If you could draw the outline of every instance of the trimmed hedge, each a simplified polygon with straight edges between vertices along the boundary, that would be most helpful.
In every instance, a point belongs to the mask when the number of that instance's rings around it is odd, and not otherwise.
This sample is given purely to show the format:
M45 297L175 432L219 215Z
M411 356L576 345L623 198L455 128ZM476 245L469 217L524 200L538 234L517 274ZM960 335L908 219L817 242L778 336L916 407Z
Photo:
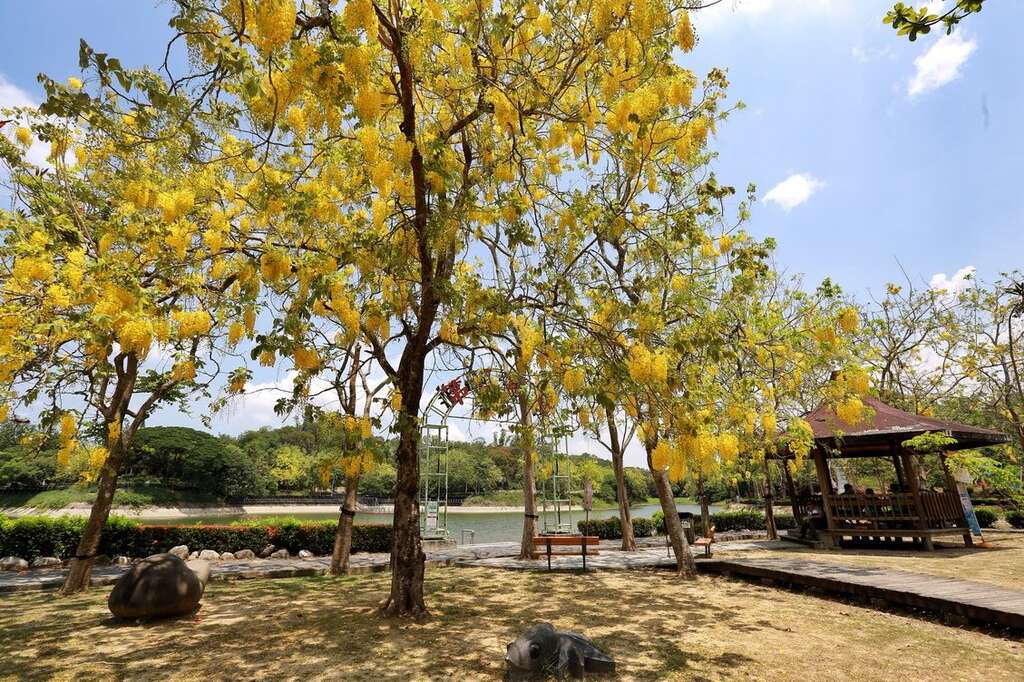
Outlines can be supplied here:
M979 525L983 528L992 528L994 524L999 517L1001 510L995 507L979 506L974 509Z
M739 510L718 512L710 515L711 523L718 532L746 530L763 530L767 528L765 515L761 510L747 509ZM797 524L792 514L776 513L774 517L777 531L796 528ZM657 511L652 518L656 525L658 532L665 533L663 512ZM702 521L699 514L695 514L693 519L694 527L697 532L702 532Z
M258 552L269 543L295 554L303 548L319 555L328 555L332 552L336 522L315 522L282 521L271 524L217 525L178 525L148 526L120 517L110 517L102 534L99 553L110 556L121 555L143 557L166 551L177 545L188 545L191 550L211 549L221 553L248 549ZM29 516L16 519L0 519L0 556L14 555L30 561L38 556L52 556L64 559L72 557L85 523L85 518L68 516L58 517ZM391 547L392 529L390 525L355 525L353 529L352 552L388 552Z
M1006 520L1013 528L1020 529L1024 529L1024 511L1020 510L1012 510L1006 514Z
M622 528L621 519L617 516L604 519L594 519L587 521L578 521L577 528L582 535L596 536L604 540L622 539ZM654 521L648 518L632 518L631 523L635 537L645 537L653 535L656 529Z

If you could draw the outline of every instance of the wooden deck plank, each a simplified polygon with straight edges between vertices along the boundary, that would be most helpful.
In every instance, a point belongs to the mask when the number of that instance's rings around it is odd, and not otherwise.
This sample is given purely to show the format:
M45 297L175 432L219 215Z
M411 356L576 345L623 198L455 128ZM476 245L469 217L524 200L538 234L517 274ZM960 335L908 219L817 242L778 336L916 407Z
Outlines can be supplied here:
M737 559L703 561L699 564L702 570L769 579L788 584L814 587L844 595L884 601L899 605L926 609L941 615L954 615L987 624L998 624L1024 630L1024 591L956 578L927 575L896 569L856 566L792 558L743 558Z

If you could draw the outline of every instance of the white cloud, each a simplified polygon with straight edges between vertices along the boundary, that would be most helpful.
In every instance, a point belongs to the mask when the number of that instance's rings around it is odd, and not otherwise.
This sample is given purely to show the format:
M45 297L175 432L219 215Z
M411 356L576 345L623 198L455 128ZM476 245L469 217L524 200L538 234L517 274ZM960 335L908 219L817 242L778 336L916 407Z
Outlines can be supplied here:
M807 201L814 193L825 186L825 182L818 179L808 173L801 173L791 175L770 189L764 197L764 201L775 203L787 212Z
M960 77L960 69L977 47L975 40L964 40L958 32L950 35L944 35L914 61L916 72L907 84L907 95L915 96L940 87Z
M968 265L956 271L950 278L944 273L937 273L933 275L929 283L931 289L938 292L951 296L958 294L970 286L973 281L976 270L975 266Z
M4 75L0 73L0 109L27 107L34 108L39 105L31 95L6 79ZM38 166L48 166L47 158L49 154L49 147L35 138L26 156L30 162ZM3 128L1 132L9 137L13 138L16 129L12 123Z
M861 63L868 63L885 60L893 60L896 56L895 52L888 46L878 47L867 47L855 46L851 48L851 56L857 61Z

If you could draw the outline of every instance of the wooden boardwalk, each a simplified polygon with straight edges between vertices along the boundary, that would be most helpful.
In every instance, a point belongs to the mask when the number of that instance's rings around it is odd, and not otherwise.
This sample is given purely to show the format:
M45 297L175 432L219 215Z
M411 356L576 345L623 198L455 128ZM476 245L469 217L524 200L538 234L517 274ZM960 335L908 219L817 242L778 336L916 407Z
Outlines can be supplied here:
M697 562L701 571L759 579L765 582L813 588L826 592L864 600L874 605L891 605L926 610L939 615L953 624L970 622L975 624L1004 626L1024 631L1024 591L971 581L886 568L853 566L836 563L790 558L740 558L736 559L715 559Z

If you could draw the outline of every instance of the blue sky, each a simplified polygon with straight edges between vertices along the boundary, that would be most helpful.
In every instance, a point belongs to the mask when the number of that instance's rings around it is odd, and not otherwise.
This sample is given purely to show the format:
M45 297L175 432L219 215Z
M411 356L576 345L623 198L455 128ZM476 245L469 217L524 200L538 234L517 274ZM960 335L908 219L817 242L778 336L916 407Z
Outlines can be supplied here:
M1018 266L1024 243L1019 163L1024 157L1024 129L1018 122L1024 107L1024 93L1018 69L1024 62L1024 46L1016 32L1024 22L1024 2L991 2L949 38L940 31L910 43L881 22L890 0L728 0L693 17L701 42L683 62L699 74L714 66L728 68L731 98L747 105L721 126L713 143L721 155L716 164L720 180L743 190L749 181L757 184L758 196L749 229L778 239L777 263L791 273L804 273L808 287L827 276L860 299L903 277L899 264L920 284L949 279L971 267L985 280ZM145 0L35 0L31 2L0 0L0 106L38 101L42 95L35 76L42 71L60 80L77 73L78 38L130 65L158 65L163 58L170 6ZM232 433L277 421L270 409L274 399L257 396L214 424L215 430ZM257 375L257 381L270 385L285 377L284 372ZM189 419L161 413L155 423L188 423Z

